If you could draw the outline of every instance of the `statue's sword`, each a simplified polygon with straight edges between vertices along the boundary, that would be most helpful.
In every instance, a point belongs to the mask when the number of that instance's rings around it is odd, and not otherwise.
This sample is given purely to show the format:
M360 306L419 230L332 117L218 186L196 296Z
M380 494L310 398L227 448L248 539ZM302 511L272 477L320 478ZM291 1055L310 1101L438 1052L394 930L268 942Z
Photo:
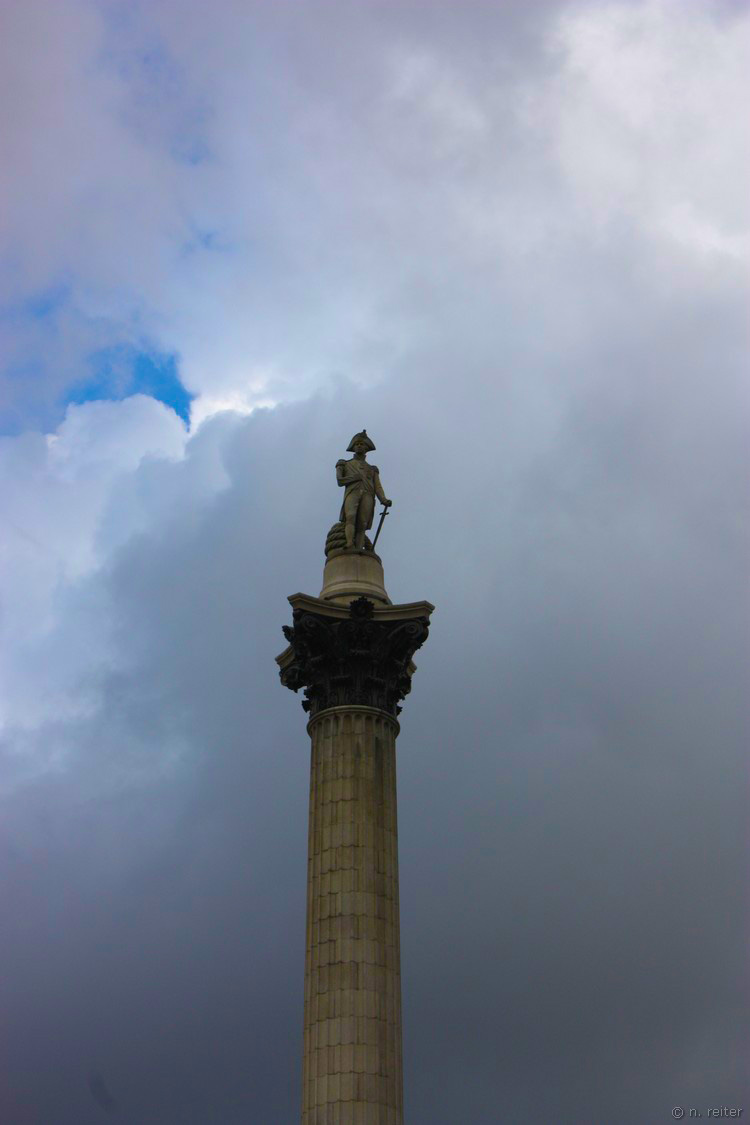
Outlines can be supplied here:
M381 514L377 530L373 542L372 546L374 550L383 525L384 520L390 510L390 506L386 507L384 506Z

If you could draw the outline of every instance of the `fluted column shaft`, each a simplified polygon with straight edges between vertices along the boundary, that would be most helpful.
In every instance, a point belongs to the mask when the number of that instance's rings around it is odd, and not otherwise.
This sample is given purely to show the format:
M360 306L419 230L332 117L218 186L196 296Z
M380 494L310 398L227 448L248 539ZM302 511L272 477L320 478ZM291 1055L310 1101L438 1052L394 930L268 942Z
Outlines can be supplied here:
M308 723L311 745L303 1068L302 1125L403 1125L403 1107L395 742L399 727L394 717L376 708L351 705L323 709Z

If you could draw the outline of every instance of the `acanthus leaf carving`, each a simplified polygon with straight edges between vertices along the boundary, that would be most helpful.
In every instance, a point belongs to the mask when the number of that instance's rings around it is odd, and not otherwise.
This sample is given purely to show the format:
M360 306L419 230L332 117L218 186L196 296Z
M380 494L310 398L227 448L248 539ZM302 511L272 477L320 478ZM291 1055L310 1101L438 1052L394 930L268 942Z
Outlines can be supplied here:
M352 602L349 618L330 617L298 608L293 611L293 627L284 626L284 633L292 649L293 657L280 672L281 684L296 692L304 688L303 709L312 715L330 707L346 705L363 705L377 708L395 716L401 711L399 703L411 690L410 664L414 654L427 638L430 624L426 616L397 621L379 620L373 613L373 605L364 597Z

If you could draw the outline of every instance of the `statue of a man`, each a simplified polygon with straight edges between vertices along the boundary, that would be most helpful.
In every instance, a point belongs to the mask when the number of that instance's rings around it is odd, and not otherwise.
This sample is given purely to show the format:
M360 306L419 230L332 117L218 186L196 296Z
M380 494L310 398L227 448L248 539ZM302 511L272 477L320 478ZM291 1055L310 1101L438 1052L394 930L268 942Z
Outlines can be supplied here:
M393 502L386 498L380 481L377 467L366 462L366 454L376 448L364 429L352 438L347 450L355 455L349 460L340 459L336 464L336 474L338 486L346 487L339 520L345 524L346 548L365 549L365 533L372 526L376 496L387 509Z

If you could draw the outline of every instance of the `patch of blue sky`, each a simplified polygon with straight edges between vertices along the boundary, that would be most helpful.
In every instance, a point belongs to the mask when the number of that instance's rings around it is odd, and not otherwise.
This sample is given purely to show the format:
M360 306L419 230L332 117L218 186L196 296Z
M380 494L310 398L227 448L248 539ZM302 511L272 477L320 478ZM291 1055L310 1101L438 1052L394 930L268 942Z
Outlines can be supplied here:
M201 228L192 223L189 236L180 247L181 256L185 257L201 253L210 253L226 255L232 252L234 248L227 237L218 229Z
M134 30L136 41L144 32L144 28L134 29L133 13L125 5L109 12L109 35L106 47L100 53L100 64L114 69L123 81L127 95L123 110L123 120L137 133L141 140L168 152L175 161L186 166L198 166L212 159L212 152L209 140L209 127L213 115L207 98L191 81L189 73L170 51L166 43L157 35L133 45Z
M196 166L207 162L211 157L211 151L207 141L202 137L183 133L175 137L170 147L171 154L177 162L187 165Z
M188 424L190 414L190 403L195 396L189 393L181 382L178 371L177 357L173 354L138 349L130 345L120 345L96 351L90 358L91 375L70 389L65 398L65 404L104 400L120 400L140 393L154 398L172 409Z
M17 322L29 318L33 320L43 320L52 316L62 307L68 298L70 291L70 285L60 283L52 285L33 294L15 301L4 304L0 309L0 318L7 323Z

